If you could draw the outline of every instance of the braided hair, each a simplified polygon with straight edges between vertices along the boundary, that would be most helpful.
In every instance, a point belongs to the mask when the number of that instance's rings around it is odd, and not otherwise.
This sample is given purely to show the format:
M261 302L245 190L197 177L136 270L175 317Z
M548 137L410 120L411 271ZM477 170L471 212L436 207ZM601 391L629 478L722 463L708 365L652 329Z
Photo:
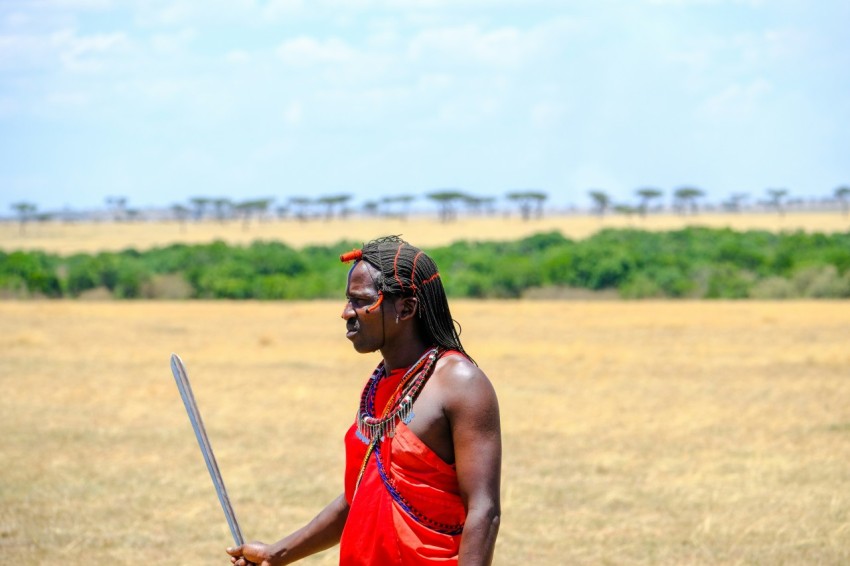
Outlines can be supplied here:
M379 274L375 279L376 289L384 295L394 297L414 297L418 299L419 328L428 342L443 348L459 351L469 358L460 341L458 326L452 318L444 288L436 265L432 259L420 249L410 244L397 236L386 236L367 242L362 249L352 251L340 256L340 260L344 262L364 260L377 269Z

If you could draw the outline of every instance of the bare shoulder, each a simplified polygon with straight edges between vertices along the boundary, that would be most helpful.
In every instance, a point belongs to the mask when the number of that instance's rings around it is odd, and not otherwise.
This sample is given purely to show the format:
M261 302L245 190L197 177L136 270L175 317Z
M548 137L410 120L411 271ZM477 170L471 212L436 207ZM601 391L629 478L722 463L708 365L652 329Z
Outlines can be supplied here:
M462 388L486 385L490 385L489 377L476 365L465 356L461 355L448 355L443 357L438 361L435 369L434 376L441 384L442 387L457 388Z
M483 409L496 406L496 394L492 384L485 372L463 355L448 355L439 360L433 376L439 388L445 410L451 413L460 410L476 408Z

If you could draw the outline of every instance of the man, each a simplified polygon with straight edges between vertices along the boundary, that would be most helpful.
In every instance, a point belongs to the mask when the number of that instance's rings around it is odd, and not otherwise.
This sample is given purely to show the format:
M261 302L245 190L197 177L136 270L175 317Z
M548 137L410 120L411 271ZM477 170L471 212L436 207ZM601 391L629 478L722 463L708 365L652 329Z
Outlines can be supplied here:
M305 526L273 544L254 542L228 549L233 564L270 566L290 563L340 543L341 566L444 565L477 566L491 564L500 520L499 494L501 454L500 422L497 399L490 381L465 352L456 331L436 265L426 254L395 236L375 240L341 257L343 261L355 261L349 272L343 316L348 338L358 353L380 352L383 359L363 390L357 418L345 438L346 452L345 491Z

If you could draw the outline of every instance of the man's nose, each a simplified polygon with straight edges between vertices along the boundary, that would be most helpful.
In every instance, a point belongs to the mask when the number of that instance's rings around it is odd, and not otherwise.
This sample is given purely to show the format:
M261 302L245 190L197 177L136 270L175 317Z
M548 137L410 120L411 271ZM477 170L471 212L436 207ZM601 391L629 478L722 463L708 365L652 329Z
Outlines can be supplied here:
M341 318L347 320L351 318L356 315L356 314L351 304L350 300L346 300L344 307L341 314Z

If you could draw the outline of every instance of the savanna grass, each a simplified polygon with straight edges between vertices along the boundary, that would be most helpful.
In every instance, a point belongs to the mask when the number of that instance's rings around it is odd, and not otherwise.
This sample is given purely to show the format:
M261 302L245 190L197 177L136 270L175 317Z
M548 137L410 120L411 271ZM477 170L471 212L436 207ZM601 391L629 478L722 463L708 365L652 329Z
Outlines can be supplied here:
M504 441L503 516L496 565L616 564L620 565L845 564L850 562L850 438L850 304L843 302L461 302L453 303L454 316L463 323L464 344L492 379L500 397ZM167 358L175 351L185 359L203 417L246 537L270 540L302 524L342 490L342 435L353 419L359 390L378 359L354 353L342 333L341 302L283 303L54 302L0 302L0 444L0 547L6 556L27 564L225 564L229 533L170 373ZM336 564L334 550L304 564Z

